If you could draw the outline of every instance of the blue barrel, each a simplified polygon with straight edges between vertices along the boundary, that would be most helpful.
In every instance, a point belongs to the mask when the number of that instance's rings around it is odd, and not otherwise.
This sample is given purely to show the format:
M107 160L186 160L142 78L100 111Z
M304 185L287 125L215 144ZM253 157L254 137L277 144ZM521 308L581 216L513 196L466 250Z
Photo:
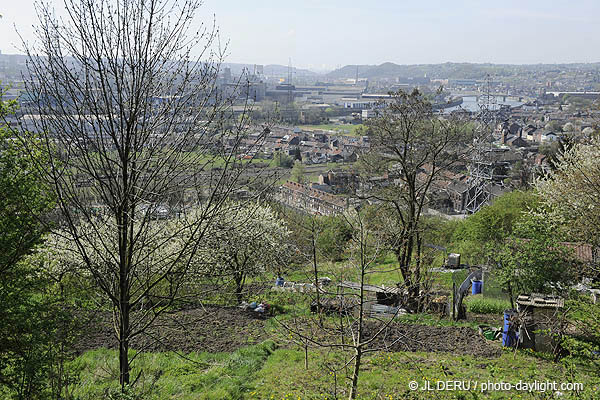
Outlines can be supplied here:
M517 327L511 324L510 320L516 313L516 311L511 309L512 310L504 310L504 321L502 339L502 345L505 347L512 347L516 346L518 337L517 334Z
M472 280L472 293L473 295L482 293L482 288L483 282L479 280Z
M278 286L284 286L284 279L282 277L278 277L276 280L275 285Z

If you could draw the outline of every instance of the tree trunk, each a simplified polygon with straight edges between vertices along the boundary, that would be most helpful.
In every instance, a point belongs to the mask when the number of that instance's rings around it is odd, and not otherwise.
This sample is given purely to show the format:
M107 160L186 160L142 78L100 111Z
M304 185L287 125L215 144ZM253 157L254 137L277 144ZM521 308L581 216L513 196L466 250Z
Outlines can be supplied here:
M360 346L355 349L355 359L353 372L352 377L351 391L350 392L349 399L355 399L357 394L357 390L359 375L360 366L361 366L362 349Z
M122 391L130 382L130 367L128 358L130 327L130 296L129 292L130 256L130 241L129 230L134 227L126 212L121 212L119 216L118 223L120 240L119 247L120 256L119 275L119 309L120 313L119 350L120 382ZM123 187L127 187L128 179L126 166L123 170ZM131 210L132 215L134 211L133 207L129 207L127 197L123 210Z
M122 391L130 382L130 376L128 356L130 327L130 304L128 282L129 282L128 275L129 269L128 258L125 251L121 250L121 256L119 280L119 305L118 309L120 313L119 317L120 321L119 328L119 354L120 382ZM121 243L121 249L126 248L127 238L127 229L123 229L125 233Z
M320 290L318 278L318 266L317 259L316 244L315 240L316 230L314 225L314 221L313 219L312 240L312 247L313 269L316 292L316 309L319 320L320 325L322 326L322 318L320 298Z
M305 359L305 369L308 370L308 341L305 341L304 345Z
M119 354L120 376L120 382L122 390L124 390L125 386L129 384L130 380L130 374L128 358L129 342L129 331L130 327L129 314L129 304L128 300L124 300L122 295L120 322L119 343Z
M235 293L237 304L241 304L243 300L243 294L244 278L242 274L238 275L236 274L235 278L235 282L236 286Z
M365 290L364 290L367 262L365 258L366 246L364 232L364 226L360 225L360 265L361 271L360 282L359 305L358 328L355 344L355 359L352 377L352 381L349 399L355 399L357 394L357 388L363 350L363 346L362 342L363 338L363 332L365 297Z
M413 286L415 295L418 300L417 303L417 311L420 312L424 311L425 306L424 301L424 296L421 296L421 270L422 266L421 253L421 246L422 242L418 231L415 235L415 242L416 248L412 251L416 251L415 259L415 267L413 275Z

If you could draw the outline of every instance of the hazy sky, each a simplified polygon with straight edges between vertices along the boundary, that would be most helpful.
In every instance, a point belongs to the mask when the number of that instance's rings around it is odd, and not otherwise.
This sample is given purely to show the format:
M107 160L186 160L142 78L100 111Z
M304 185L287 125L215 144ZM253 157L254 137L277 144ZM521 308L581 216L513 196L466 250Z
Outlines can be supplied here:
M264 64L276 63L287 65L290 56L294 66L318 69L330 69L348 64L378 64L388 61L403 64L454 62L533 63L576 62L600 62L600 0L501 0L492 2L487 0L263 0L206 0L201 9L202 19L210 22L214 13L223 36L230 41L228 61ZM21 42L15 32L15 25L26 39L31 39L31 26L36 19L32 0L0 0L0 50L4 53L20 52L14 46Z

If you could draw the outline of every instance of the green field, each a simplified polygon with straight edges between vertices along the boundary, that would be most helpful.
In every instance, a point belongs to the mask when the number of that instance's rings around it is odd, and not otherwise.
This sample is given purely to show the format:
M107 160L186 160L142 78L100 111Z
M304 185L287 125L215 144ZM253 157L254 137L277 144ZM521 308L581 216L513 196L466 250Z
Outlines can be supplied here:
M356 131L360 129L365 126L362 124L345 124L341 125L333 124L322 124L320 125L303 125L299 126L300 129L305 130L328 130L335 131L342 135L353 136L360 136Z
M310 349L306 370L304 351L294 346L282 346L270 341L231 353L192 353L182 357L173 353L145 353L140 355L132 375L140 377L135 391L144 399L281 399L286 400L347 398L344 369L334 374L326 367L331 363L344 359L344 354ZM584 390L576 396L574 392L563 391L562 399L597 399L600 392L600 381L588 367L554 363L529 351L504 351L500 357L489 358L443 353L378 352L365 357L359 383L359 399L542 399L554 397L552 393L517 391L482 391L481 384L489 382L535 382L554 381L560 383L575 382L584 384ZM112 388L117 388L118 376L117 352L113 350L98 350L88 352L73 362L70 367L79 373L80 382L71 389L75 399L88 400L100 398ZM411 391L408 386L414 380L422 389L428 382L431 389L455 381L470 383L471 390L455 390Z

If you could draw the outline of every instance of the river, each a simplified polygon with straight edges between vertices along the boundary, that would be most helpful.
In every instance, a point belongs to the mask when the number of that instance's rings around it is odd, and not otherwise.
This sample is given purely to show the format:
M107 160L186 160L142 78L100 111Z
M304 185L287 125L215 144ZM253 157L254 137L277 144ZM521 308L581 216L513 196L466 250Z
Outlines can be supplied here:
M480 106L478 102L476 96L463 96L463 103L459 106L452 107L444 109L444 112L447 113L457 110L461 108L465 110L473 112L477 112L480 110ZM512 107L516 107L524 104L516 100L512 100L503 96L496 96L496 104L491 106L490 109L498 108L502 105L508 105Z

